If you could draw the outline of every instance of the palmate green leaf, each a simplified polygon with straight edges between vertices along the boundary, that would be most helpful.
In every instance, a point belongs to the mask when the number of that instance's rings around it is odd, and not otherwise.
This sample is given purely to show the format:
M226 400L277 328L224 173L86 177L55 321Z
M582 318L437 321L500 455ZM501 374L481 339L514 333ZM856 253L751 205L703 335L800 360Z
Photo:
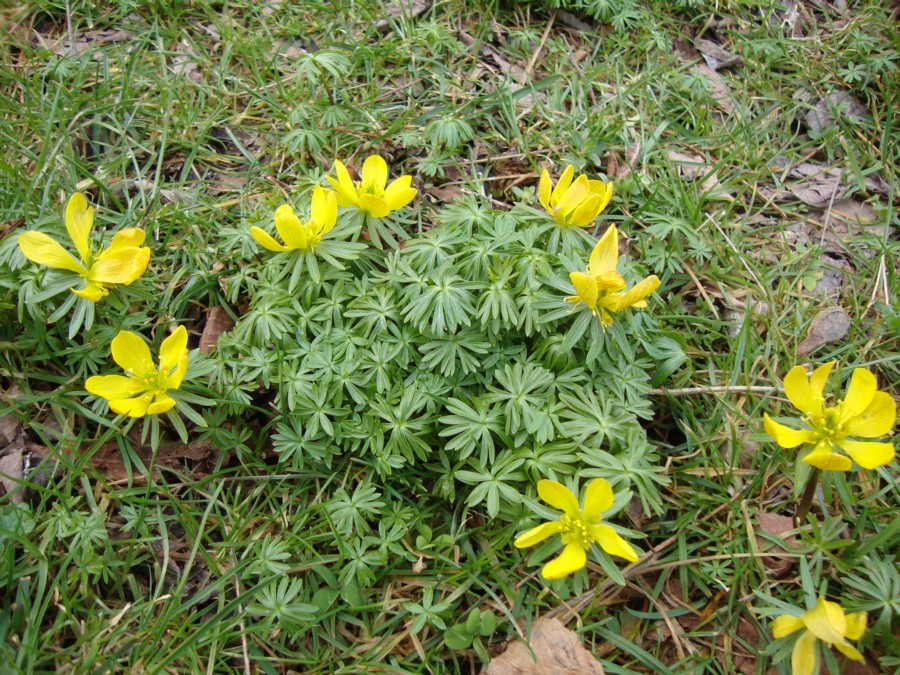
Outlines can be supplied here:
M467 329L447 336L435 338L418 347L423 356L423 365L430 369L440 370L441 374L447 377L452 377L459 368L464 375L478 370L482 365L477 355L487 354L492 344L479 338L480 334L474 330Z
M511 365L507 364L495 371L494 380L499 386L488 386L489 393L484 397L487 402L504 404L504 411L506 419L506 432L513 435L521 428L527 428L531 434L536 426L533 410L540 408L548 401L547 392L553 381L551 373L541 366L533 363L516 363Z
M413 324L421 331L429 330L438 335L447 332L455 332L459 326L469 326L474 312L474 298L472 292L476 285L462 279L452 266L446 266L432 275L425 277L414 291L405 294L406 306L403 312L404 318Z
M493 518L499 514L501 499L508 504L517 504L521 499L521 494L515 486L525 479L525 474L520 468L525 461L521 458L517 458L509 451L500 456L495 464L485 467L480 467L477 471L459 470L456 475L460 481L475 486L466 499L466 503L470 506L476 506L484 501L488 515Z
M497 409L479 398L472 401L473 407L456 398L449 398L446 403L446 408L451 414L442 416L439 420L440 424L447 425L438 432L441 437L452 437L445 447L447 451L459 452L459 459L464 459L473 453L476 448L480 448L480 465L487 466L495 461L495 447L493 434L502 434L504 426L503 414Z
M559 413L562 420L561 433L566 437L593 447L600 448L603 444L616 443L623 444L630 429L640 428L634 415L622 411L619 402L615 401L602 389L596 390L584 388L579 395L564 393L559 394L560 401L566 406Z

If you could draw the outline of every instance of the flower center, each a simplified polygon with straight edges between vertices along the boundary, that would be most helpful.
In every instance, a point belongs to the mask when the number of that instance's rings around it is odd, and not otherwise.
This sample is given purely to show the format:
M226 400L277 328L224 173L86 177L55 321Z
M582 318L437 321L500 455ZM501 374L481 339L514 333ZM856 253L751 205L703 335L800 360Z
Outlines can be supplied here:
M576 543L585 549L589 549L592 541L588 528L588 526L583 517L579 516L575 517L565 514L559 519L565 529L561 532L562 540L565 545L572 543Z

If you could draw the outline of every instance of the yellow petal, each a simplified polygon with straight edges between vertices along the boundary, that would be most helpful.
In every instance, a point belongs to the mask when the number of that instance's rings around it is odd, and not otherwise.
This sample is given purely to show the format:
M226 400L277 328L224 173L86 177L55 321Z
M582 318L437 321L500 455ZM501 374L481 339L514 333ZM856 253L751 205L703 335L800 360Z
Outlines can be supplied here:
M594 277L588 275L580 272L573 272L569 275L575 289L576 294L580 301L584 302L591 310L595 309L598 299L598 293L597 284Z
M356 204L358 197L356 189L352 179L343 163L335 159L334 167L337 174L337 179L330 177L326 178L336 192L339 206L348 206Z
M181 362L187 355L187 332L184 326L180 325L167 337L161 343L159 355L159 372L165 376L170 376L181 366ZM172 388L177 388L177 385L171 385Z
M793 448L805 443L811 443L815 441L817 437L815 433L808 429L794 429L774 421L769 417L767 413L764 413L764 429L782 448Z
M559 178L550 196L549 201L551 209L555 209L563 196L570 186L574 176L574 167L571 165L567 166L567 167Z
M110 248L102 250L95 258L88 271L87 278L92 281L104 284L129 284L137 278L144 270L149 259L149 248L121 247L114 250Z
M161 414L171 409L176 405L176 401L164 393L157 393L153 401L148 406L145 414Z
M574 494L565 486L558 482L546 479L543 479L538 482L537 487L538 494L543 501L571 516L581 516L581 510Z
M812 451L803 457L803 462L823 470L846 471L850 470L852 463L847 457L832 452L828 450Z
M410 187L412 178L411 176L402 176L392 181L385 191L383 198L390 210L395 210L403 207L409 204L417 195L417 190Z
M855 368L852 374L846 395L841 404L842 418L847 419L859 415L869 406L873 399L877 390L877 382L875 376L865 368Z
M859 436L870 438L882 436L890 432L895 426L897 415L897 408L893 397L886 392L877 391L866 409L859 414L847 420L844 425L844 433L848 436Z
M600 239L591 254L588 269L588 273L595 276L615 271L617 264L618 256L617 229L615 225L611 225Z
M361 210L366 212L376 218L383 218L387 216L391 210L383 198L370 194L362 194L358 201L358 206Z
M564 529L561 521L550 521L542 524L525 532L517 537L514 542L514 546L518 548L524 548L532 546L542 541L551 536L560 532Z
M557 222L561 222L570 223L568 216L574 211L576 207L584 201L590 194L586 175L581 175L572 183L559 200L555 207L554 216Z
M613 194L613 184L612 182L604 184L602 181L591 181L591 187L592 191L602 190L598 193L603 196L598 207L598 215L603 212L608 205ZM593 185L596 183L600 185L597 186Z
M792 654L792 675L813 675L816 667L816 639L814 635L808 631L805 631L796 642Z
M112 400L109 401L109 406L112 411L118 414L123 414L132 417L142 417L146 415L153 398L152 394L149 393L142 396L131 398Z
M819 597L814 607L803 614L802 618L808 630L814 634L816 638L830 644L842 641L846 628L846 620L842 608L836 603L827 601L823 598Z
M586 554L584 548L580 545L576 543L571 543L566 545L560 555L543 566L541 574L548 580L561 578L573 573L583 568L586 564Z
M361 187L363 190L370 189L377 190L376 194L382 194L386 185L388 173L388 169L386 161L380 155L372 155L365 160L362 170Z
M823 392L829 376L837 361L831 361L821 365L815 369L809 379L811 392L816 397L822 399L824 398Z
M813 392L805 368L801 366L796 366L788 372L783 381L785 394L796 408L805 413L815 413L820 414L824 408L824 401Z
M288 250L288 248L281 244L270 235L259 227L254 226L250 228L250 235L262 246L266 249L271 251L280 252Z
M541 204L545 209L547 211L552 214L552 209L550 201L552 186L550 177L547 170L543 168L540 179L538 190L538 197Z
M590 195L576 207L568 217L568 222L572 225L584 228L589 227L600 212L599 206L603 198L598 195Z
M92 302L97 302L104 297L109 294L108 289L102 285L92 281L88 281L83 289L71 289L74 294Z
M895 456L895 446L891 443L864 441L855 441L842 439L836 441L838 446L843 450L862 468L871 469L891 463Z
M70 237L83 261L87 263L91 257L91 251L89 236L93 221L93 208L89 206L83 194L76 192L70 198L66 206L65 224Z
M634 548L611 527L607 525L600 524L591 527L592 533L601 548L609 554L624 558L630 562L634 562L638 560L638 556Z
M105 376L93 376L88 378L85 383L85 389L90 393L108 400L128 398L144 390L142 383L137 379L120 375L109 375Z
M789 615L781 615L774 620L772 624L772 633L774 638L779 638L784 637L806 627L801 617Z
M30 231L20 234L17 241L20 249L25 257L36 263L57 269L64 269L82 275L86 274L86 268L80 263L58 243L46 234L35 231Z
M145 238L145 234L143 230L139 228L130 227L124 228L115 234L107 250L114 251L121 248L138 248L142 246Z
M150 349L141 337L135 333L128 331L120 331L111 342L111 351L114 361L127 372L138 377L143 377L156 374L157 370L153 362Z
M316 186L313 191L311 203L311 217L315 222L320 233L324 234L331 230L335 225L337 216L337 198L336 193Z
M307 244L307 237L303 225L295 214L291 206L285 204L278 207L275 214L276 229L284 242L286 248L306 248Z
M847 615L846 618L846 624L847 624L845 636L847 639L856 640L862 637L863 633L865 632L867 620L867 613L863 611Z
M602 478L596 478L589 483L586 489L584 509L583 512L585 520L591 524L599 520L601 514L612 506L614 499L613 491L609 482Z
M604 303L604 305L613 311L618 311L630 307L641 307L641 304L647 296L659 287L660 281L656 275L651 275L626 291L612 294L607 298L613 302L610 304Z

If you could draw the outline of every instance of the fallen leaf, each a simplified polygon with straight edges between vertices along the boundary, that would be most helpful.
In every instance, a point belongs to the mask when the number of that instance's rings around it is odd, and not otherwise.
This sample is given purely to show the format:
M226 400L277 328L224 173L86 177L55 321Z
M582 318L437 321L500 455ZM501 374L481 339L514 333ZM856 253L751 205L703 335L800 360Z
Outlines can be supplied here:
M0 458L0 487L11 503L18 504L23 501L24 493L22 482L24 478L24 444L20 441L15 441L3 448Z
M186 445L179 443L161 445L156 454L152 469L155 477L159 476L160 469L167 468L184 470L185 460L189 460L191 477L206 475L211 467L211 461L217 451L206 441L193 441ZM111 481L120 481L128 479L128 475L118 442L112 441L102 444L90 458L89 462ZM141 445L139 437L128 435L134 450L144 465L149 467L154 458L150 445ZM134 479L144 479L136 474Z
M398 0L390 5L385 12L393 18L405 17L410 18L415 18L430 9L432 5L432 0ZM387 33L390 29L390 24L386 18L379 18L375 23L376 30L381 33Z
M706 164L703 158L697 155L690 155L676 151L667 151L666 154L670 161L676 164L680 177L686 180L702 180L699 186L700 193L705 193L713 191L715 195L732 198L731 194L720 185L716 172L710 166Z
M701 75L707 82L709 86L709 93L710 97L721 110L727 114L733 113L735 109L735 105L730 88L724 80L715 70L704 64L699 64L693 67L693 70Z
M564 673L572 673L586 675L604 675L604 668L583 645L577 634L566 628L558 619L541 617L532 624L529 644L519 641L511 643L504 652L492 659L489 665L482 671L482 675L560 675Z
M810 110L806 114L806 123L811 131L819 133L833 126L836 120L841 117L857 121L864 120L870 118L868 111L862 103L847 91L832 93L821 100Z
M807 337L798 345L797 354L802 356L825 344L840 340L849 332L850 324L850 318L841 307L831 307L822 311L812 320Z
M694 43L697 49L703 57L709 67L713 70L725 69L742 63L742 57L732 53L714 41L706 39L699 39Z
M209 354L214 350L220 336L234 327L234 321L224 307L216 305L210 308L207 314L207 319L200 337L199 346L200 353Z
M11 414L0 415L0 448L7 446L15 440L21 425L17 417Z
M758 511L756 517L761 531L784 540L787 544L792 545L797 541L794 535L784 536L794 528L793 518L777 514L762 511ZM776 578L783 576L797 563L791 558L763 557L762 561L767 570ZM769 554L788 553L786 549L756 534L757 545L761 551Z

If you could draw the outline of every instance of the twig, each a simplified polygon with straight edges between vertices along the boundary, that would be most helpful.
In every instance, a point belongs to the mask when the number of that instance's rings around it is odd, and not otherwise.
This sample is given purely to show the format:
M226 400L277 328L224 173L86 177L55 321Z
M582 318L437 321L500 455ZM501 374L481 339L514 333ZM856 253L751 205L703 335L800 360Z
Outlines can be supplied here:
M841 184L842 174L839 174L838 178L835 182L831 197L823 219L822 228L819 245L823 246L827 230L830 223L833 206L838 188Z
M533 69L536 62L539 57L540 53L544 47L556 17L555 11L551 13L551 14L539 44L535 50L525 69L525 72L529 80L533 80Z
M673 389L667 389L663 388L655 389L651 389L648 393L653 396L662 396L666 395L675 396L702 395L707 394L730 393L753 393L768 394L778 392L779 388L775 386L762 385L758 386L750 385L709 385L711 386L677 388Z

